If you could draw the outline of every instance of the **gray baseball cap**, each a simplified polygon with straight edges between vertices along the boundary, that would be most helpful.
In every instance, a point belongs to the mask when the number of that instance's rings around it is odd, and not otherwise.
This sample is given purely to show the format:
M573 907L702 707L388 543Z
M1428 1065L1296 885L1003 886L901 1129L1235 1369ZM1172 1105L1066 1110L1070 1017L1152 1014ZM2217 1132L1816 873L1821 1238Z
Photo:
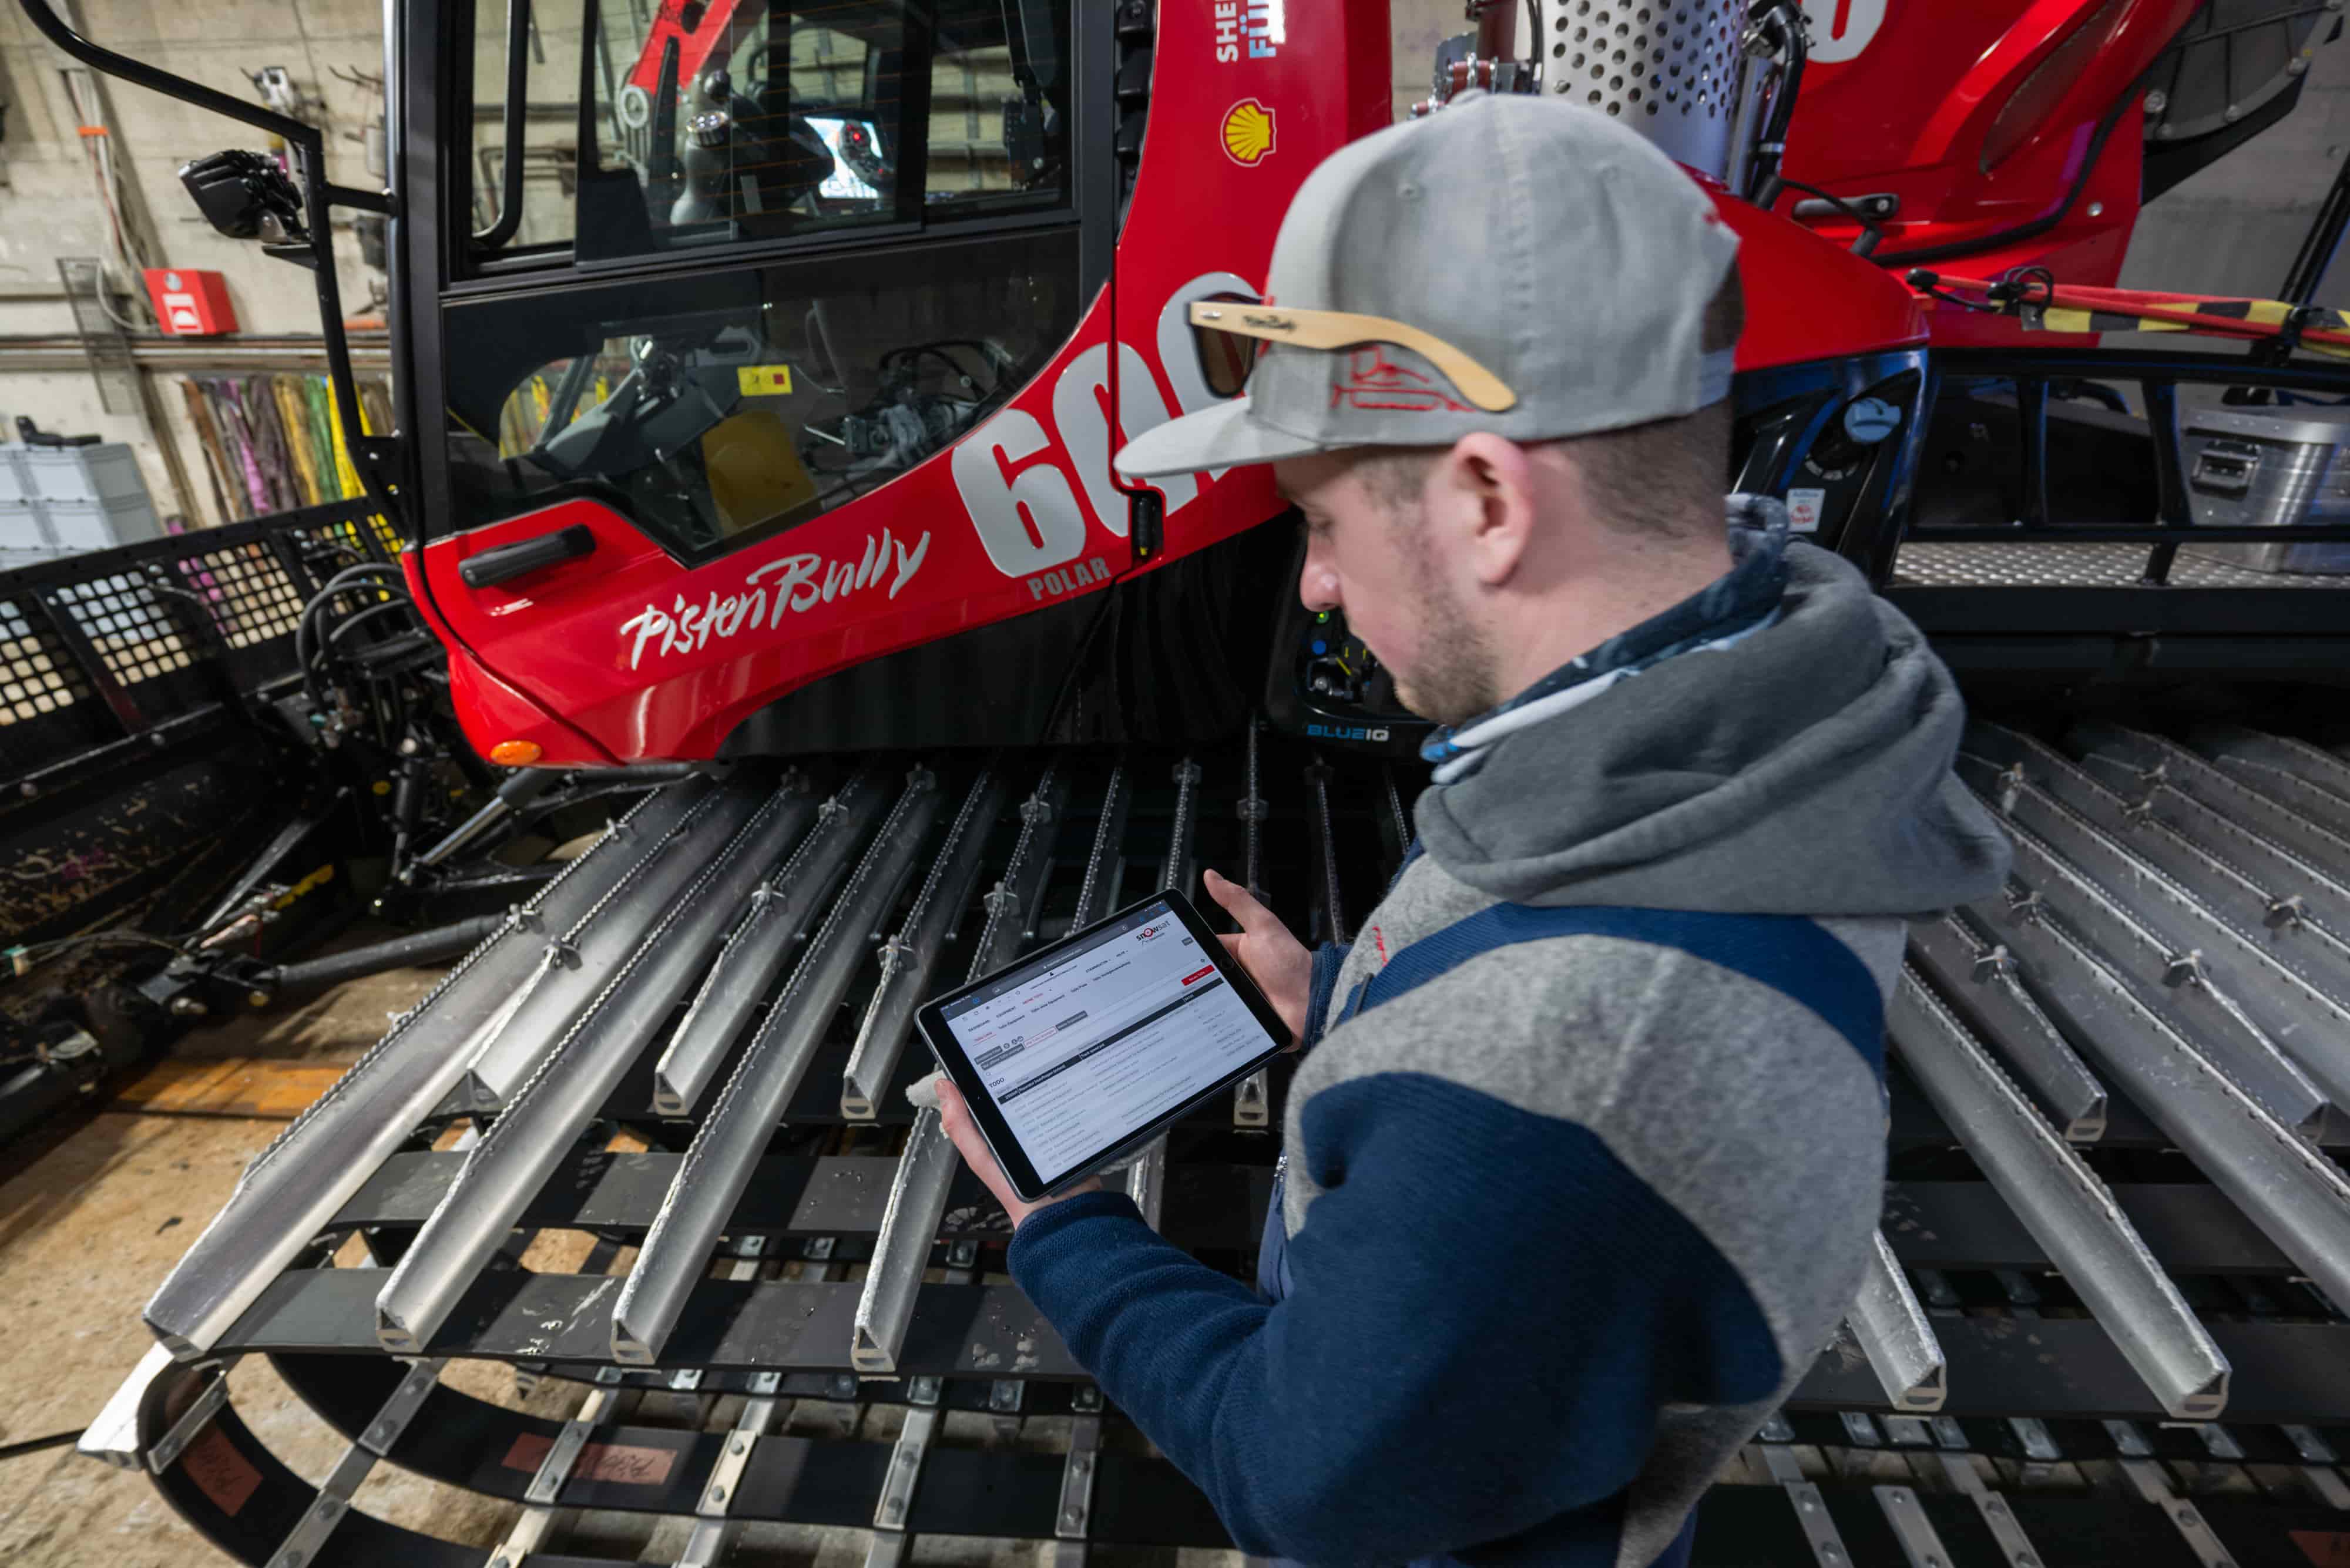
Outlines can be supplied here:
M1284 218L1271 261L1265 305L1208 302L1192 306L1194 325L1268 341L1239 397L1149 429L1118 453L1116 468L1139 479L1360 446L1440 446L1478 431L1534 442L1687 415L1728 395L1732 354L1701 351L1702 317L1733 265L1739 243L1698 182L1638 133L1601 112L1523 96L1470 92L1425 119L1391 127L1340 149L1308 175Z

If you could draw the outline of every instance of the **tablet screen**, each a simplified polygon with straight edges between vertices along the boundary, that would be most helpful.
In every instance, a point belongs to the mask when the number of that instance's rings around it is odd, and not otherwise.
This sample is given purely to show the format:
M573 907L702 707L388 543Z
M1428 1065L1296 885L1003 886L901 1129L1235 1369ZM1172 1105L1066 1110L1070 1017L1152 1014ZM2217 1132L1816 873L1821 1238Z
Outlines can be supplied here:
M1163 898L1128 910L1068 946L1055 948L944 1004L938 1012L1042 1183L1049 1187L1279 1045Z

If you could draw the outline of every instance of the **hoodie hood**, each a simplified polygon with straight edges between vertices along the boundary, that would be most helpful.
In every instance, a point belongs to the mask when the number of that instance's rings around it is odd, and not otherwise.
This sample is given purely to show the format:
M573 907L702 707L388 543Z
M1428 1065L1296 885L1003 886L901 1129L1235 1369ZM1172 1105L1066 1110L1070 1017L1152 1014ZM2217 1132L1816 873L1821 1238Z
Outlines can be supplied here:
M1537 905L1598 905L1826 917L1918 916L1988 896L2001 888L2011 855L2006 838L1950 772L1965 718L1957 687L1919 631L1839 557L1801 542L1786 549L1786 584L1778 617L1734 642L1669 657L1550 718L1493 739L1474 773L1423 792L1415 813L1424 849L1453 877L1506 901Z

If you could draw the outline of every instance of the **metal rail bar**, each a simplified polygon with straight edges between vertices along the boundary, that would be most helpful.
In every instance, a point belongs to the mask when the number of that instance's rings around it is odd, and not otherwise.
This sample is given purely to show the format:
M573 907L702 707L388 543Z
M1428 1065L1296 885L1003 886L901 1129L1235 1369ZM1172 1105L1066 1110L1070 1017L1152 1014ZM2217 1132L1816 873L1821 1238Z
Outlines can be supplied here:
M899 931L882 948L880 975L862 1019L844 1073L841 1099L842 1115L851 1120L872 1120L894 1075L913 1026L913 1017L927 991L948 939L960 921L981 868L985 845L1008 793L1001 758L994 759L976 776Z
M987 915L966 979L975 981L1009 962L1025 943L1034 939L1036 918L1051 867L1053 852L1070 789L1064 758L1056 757L1045 768L1029 797L1018 808L1023 826L999 880L983 900Z
M2094 940L2119 961L2132 961L2125 948L2137 945L2137 974L2168 990L2168 1002L2243 1065L2258 1093L2264 1083L2298 1096L2301 1090L2274 1073L2282 1064L2333 1106L2350 1108L2350 1010L2328 993L2314 972L2272 942L2253 938L2173 879L2114 840L2037 785L2011 773L1986 781L1984 763L1961 754L1958 771L2019 827L2018 864L2052 847L2062 863L2043 869L2043 889L2070 909L2105 908L2085 917ZM2126 932L2106 912L2124 914ZM2020 840L2036 838L2028 851ZM2271 1101L2273 1109L2293 1102Z
M950 1188L960 1162L934 1108L920 1111L894 1175L875 1251L855 1312L848 1361L860 1373L894 1373L920 1288L922 1276L945 1211Z
M2196 801L2293 857L2319 869L2335 881L2350 886L2350 838L2332 833L2184 747L2164 738L2101 722L2075 722L2064 736L2064 749L2085 763L2100 762L2132 771L2148 789L2173 792Z
M1202 770L1188 754L1172 770L1178 794L1170 830L1169 846L1161 864L1160 892L1187 892L1197 880L1195 844L1198 821L1198 786ZM1148 1225L1156 1231L1161 1220L1167 1163L1167 1137L1162 1134L1136 1153L1126 1170L1126 1189Z
M681 1116L697 1104L748 1023L826 907L856 846L855 839L827 831L811 835L808 843L837 846L837 853L793 854L754 894L752 908L733 931L656 1065L652 1098L657 1113ZM899 805L901 815L907 803L935 789L935 778L920 770ZM931 819L925 814L920 826L904 824L915 841L902 847L909 861ZM875 921L886 915L886 907L873 912ZM860 884L851 881L852 897Z
M1904 971L1888 1012L1888 1029L1902 1059L1989 1179L2010 1204L2172 1417L2186 1420L2215 1419L2225 1406L2229 1368L2211 1340L2106 1188L2046 1123L1914 971Z
M2168 942L2032 831L2010 817L2016 883L2027 889L2022 898L2043 905L2135 990L2140 1001L2192 1040L2198 1050L2297 1132L2314 1138L2326 1128L2331 1105L2325 1094L2244 1010L2238 992L2212 985L2191 944Z
M469 1068L462 1095L463 1106L504 1106L598 998L607 979L629 959L643 940L649 914L665 909L698 875L761 798L755 784L724 785L712 799L727 803L724 817L704 822L690 838L681 838L650 847L625 878L573 919L541 921L546 940L536 970L512 987L501 1018ZM800 775L792 772L777 785L792 837L804 828L816 811L816 798Z
M1348 940L1348 928L1344 912L1332 805L1329 791L1333 770L1319 757L1305 770L1310 810L1312 857L1316 873L1316 894L1324 917L1324 939L1342 944Z
M2330 1160L2320 1156L2140 1001L2133 988L2100 963L2070 934L2033 909L1977 905L1972 913L2024 961L2025 983L2072 1039L2092 1055L2108 1080L2127 1094L2231 1200L2334 1301L2350 1301L2350 1182Z
M2240 929L2261 928L2283 940L2307 942L2310 962L2325 970L2333 994L2350 992L2350 888L2194 796L2145 775L2128 763L2104 753L2091 753L2076 762L2028 742L2036 753L2048 757L2043 782L2052 794L2140 852L2226 913Z
M2305 968L2313 986L2331 997L2350 996L2350 948L2310 914L2311 893L2282 896L2255 877L2251 865L2241 865L2181 832L2149 809L2141 809L2062 754L2029 737L1986 724L1975 724L1962 743L1967 755L2025 779L2115 843L2171 878L2237 933L2265 932L2258 945ZM2288 875L2287 885L2306 887L2318 877ZM2323 891L2317 891L2317 904L2326 907ZM2251 842L2238 840L2238 855Z
M959 1162L933 1109L919 1112L893 1177L873 1257L848 1334L850 1364L862 1372L889 1372L896 1368ZM1021 944L1027 914L1040 900L1069 786L1057 759L1044 771L1021 811L1024 825L1002 878L987 898L988 915L966 978L974 981L1010 961ZM1073 926L1087 925L1100 911L1089 906L1108 897L1116 873L1110 857L1122 835L1128 801L1122 759L1110 774Z
M534 926L567 923L635 876L643 859L691 836L717 804L708 784L697 779L649 795L463 961L249 1165L228 1201L151 1298L143 1313L149 1325L175 1355L192 1359L207 1350L457 1085L482 1036L541 957Z
M1246 738L1244 763L1244 793L1235 808L1243 827L1243 884L1252 897L1264 902L1262 877L1263 824L1269 815L1269 805L1263 796L1260 740L1263 724L1262 717L1253 716ZM1263 1129L1269 1123L1269 1085L1267 1074L1261 1069L1236 1086L1232 1120L1237 1129Z
M1896 1410L1928 1412L1940 1410L1948 1393L1946 1362L1934 1333L1882 1231L1876 1232L1859 1292L1846 1322Z
M393 1354L413 1354L428 1343L589 1120L705 966L728 921L799 833L801 795L789 784L760 798L755 786L730 784L719 796L729 817L739 812L743 823L615 969L598 994L536 1070L468 1159L464 1170L383 1285L377 1301L378 1339Z
M2198 798L2160 779L2149 780L2134 766L2105 753L2089 753L2074 765L2108 794L2124 802L2123 811L2135 821L2154 823L2212 859L2229 866L2270 896L2270 906L2262 925L2313 932L2339 953L2350 959L2350 886L2309 860L2297 856Z
M2028 1085L2068 1141L2093 1142L2105 1135L2108 1097L2105 1088L2017 979L2014 963L2005 949L1982 942L1960 919L1949 915L1910 926L1909 953L1969 1023L1992 1042Z
M647 1365L658 1359L687 1298L705 1272L714 1245L868 952L868 937L896 901L937 813L941 795L935 774L917 767L761 1026L691 1143L612 1313L612 1355L623 1364ZM811 905L828 896L881 814L882 796L875 770L868 768L835 796L825 819L783 872L795 898L804 892Z
M2189 733L2186 742L2221 768L2338 836L2350 836L2350 767L2313 747L2236 726L2204 725Z
M1123 842L1131 805L1131 785L1125 759L1121 756L1114 765L1107 784L1071 923L1072 929L1081 929L1109 914L1124 867Z

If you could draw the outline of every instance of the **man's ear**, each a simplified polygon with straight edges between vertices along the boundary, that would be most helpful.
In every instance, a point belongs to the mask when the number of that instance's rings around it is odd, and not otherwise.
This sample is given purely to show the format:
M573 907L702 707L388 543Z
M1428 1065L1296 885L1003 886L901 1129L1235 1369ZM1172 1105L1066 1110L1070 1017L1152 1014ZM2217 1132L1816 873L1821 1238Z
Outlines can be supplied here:
M1430 510L1442 514L1451 544L1459 550L1477 583L1488 588L1503 587L1516 572L1531 542L1535 521L1534 476L1527 453L1513 441L1482 431L1461 437L1445 455L1430 478Z

